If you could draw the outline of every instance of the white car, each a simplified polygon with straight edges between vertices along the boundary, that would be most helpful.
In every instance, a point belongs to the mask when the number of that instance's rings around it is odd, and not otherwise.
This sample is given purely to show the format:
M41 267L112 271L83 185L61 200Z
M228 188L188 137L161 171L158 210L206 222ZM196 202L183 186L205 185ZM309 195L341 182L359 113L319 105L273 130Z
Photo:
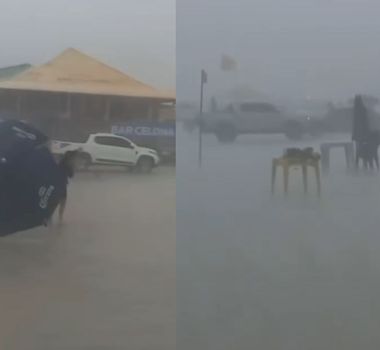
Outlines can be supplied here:
M81 167L87 168L92 165L103 165L126 166L131 168L135 168L142 172L147 173L159 164L160 160L158 154L155 150L138 146L128 139L124 137L108 133L99 133L95 134L91 134L85 143L77 143L57 141L52 141L51 146L52 153L57 156L63 156L67 151L80 150L79 163Z

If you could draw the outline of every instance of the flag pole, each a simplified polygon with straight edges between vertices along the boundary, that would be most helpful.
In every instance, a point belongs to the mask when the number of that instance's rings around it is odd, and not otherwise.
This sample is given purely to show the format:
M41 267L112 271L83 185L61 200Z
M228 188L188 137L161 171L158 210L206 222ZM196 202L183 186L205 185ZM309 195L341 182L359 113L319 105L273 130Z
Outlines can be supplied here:
M202 68L201 74L201 78L200 97L200 106L199 123L199 127L198 158L198 167L201 168L202 166L202 161L203 141L203 101L204 89L204 85L207 81L207 73Z

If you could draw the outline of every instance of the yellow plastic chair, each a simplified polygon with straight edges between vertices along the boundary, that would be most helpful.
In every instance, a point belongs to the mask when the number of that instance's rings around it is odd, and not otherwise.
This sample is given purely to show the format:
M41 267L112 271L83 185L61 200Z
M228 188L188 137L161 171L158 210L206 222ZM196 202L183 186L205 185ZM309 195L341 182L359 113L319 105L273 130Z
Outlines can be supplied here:
M320 164L319 166L320 161L318 157L311 159L291 158L286 156L279 158L274 158L272 162L272 179L271 186L272 194L274 194L277 169L279 167L283 167L283 177L284 191L286 195L288 193L289 181L289 173L291 168L298 167L302 169L303 180L304 192L307 193L308 191L308 166L314 169L316 177L317 191L319 197L321 193Z

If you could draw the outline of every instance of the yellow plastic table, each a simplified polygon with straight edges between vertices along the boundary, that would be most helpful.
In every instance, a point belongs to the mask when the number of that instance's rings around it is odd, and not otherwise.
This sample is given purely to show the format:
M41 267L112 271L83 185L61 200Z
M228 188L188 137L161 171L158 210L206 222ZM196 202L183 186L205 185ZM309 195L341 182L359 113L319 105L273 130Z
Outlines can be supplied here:
M278 166L283 168L283 177L284 191L286 195L288 193L289 181L289 172L292 167L300 167L302 170L304 190L306 194L308 191L308 166L314 169L315 173L317 188L317 192L319 196L321 193L320 166L320 162L319 158L311 158L307 159L286 157L282 157L280 158L274 158L272 162L272 178L271 187L272 193L274 193L276 177L277 170Z

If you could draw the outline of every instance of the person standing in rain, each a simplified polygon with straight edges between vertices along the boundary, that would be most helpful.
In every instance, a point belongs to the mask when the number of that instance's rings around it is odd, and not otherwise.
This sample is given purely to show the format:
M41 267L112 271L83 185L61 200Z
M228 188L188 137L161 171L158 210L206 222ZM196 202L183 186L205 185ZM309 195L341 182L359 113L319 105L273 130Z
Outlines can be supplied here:
M369 149L369 137L370 133L369 126L368 115L367 110L364 104L362 96L356 95L354 102L353 124L352 133L352 139L355 143L356 155L355 160L356 168L358 168L360 159L362 159L366 167L370 166L369 165L370 150Z
M59 224L63 224L63 216L65 211L67 200L67 188L69 181L74 175L75 164L78 151L69 151L64 154L58 165L66 185L63 192L62 192L59 204L58 210L59 220Z

